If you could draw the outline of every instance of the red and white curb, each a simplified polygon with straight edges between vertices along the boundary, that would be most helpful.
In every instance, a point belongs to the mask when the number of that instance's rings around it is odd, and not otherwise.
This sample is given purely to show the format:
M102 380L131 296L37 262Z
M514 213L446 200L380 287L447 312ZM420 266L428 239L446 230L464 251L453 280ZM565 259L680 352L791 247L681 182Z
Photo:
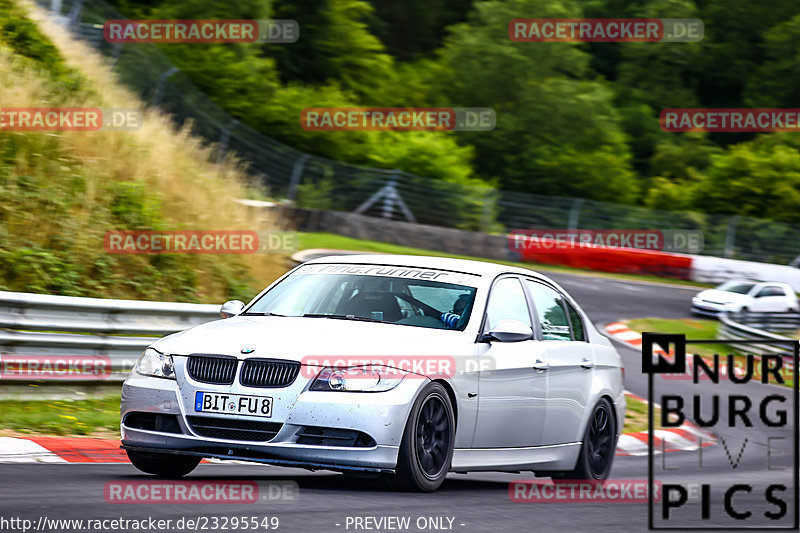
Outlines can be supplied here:
M619 341L624 342L632 346L641 349L642 343L642 336L637 332L629 328L625 323L618 322L607 324L605 330L612 336Z
M658 453L678 451L691 451L718 443L714 434L697 426L689 421L676 428L654 429L654 452ZM620 436L616 455L646 455L648 451L648 443L649 435L647 431L632 433L627 433ZM620 322L616 322L606 325L606 331L616 339L641 350L642 346L642 335ZM626 395L643 402L647 400L626 391Z
M0 437L0 462L5 463L115 463L128 462L125 452L119 448L120 444L118 440L108 439L77 437L34 437L28 438Z
M677 428L661 429L654 430L654 453L658 454L666 452L685 451L691 451L716 444L717 440L714 435L690 423L686 423ZM616 455L621 456L631 456L648 455L648 431L633 433L627 433L620 436Z
M676 428L654 429L653 449L655 454L679 451L691 451L716 444L718 440L714 434L697 426L689 421ZM647 431L627 433L620 436L617 447L617 456L632 456L647 455L649 435ZM626 391L625 395L641 402L647 402L647 400ZM655 403L655 407L660 407Z
M29 438L7 437L0 437L0 463L69 463L84 464L89 463L130 464L126 452L120 448L120 441L116 439L109 439L85 437L70 437L42 436ZM230 463L245 464L245 461L225 461L214 459L204 459L203 463Z

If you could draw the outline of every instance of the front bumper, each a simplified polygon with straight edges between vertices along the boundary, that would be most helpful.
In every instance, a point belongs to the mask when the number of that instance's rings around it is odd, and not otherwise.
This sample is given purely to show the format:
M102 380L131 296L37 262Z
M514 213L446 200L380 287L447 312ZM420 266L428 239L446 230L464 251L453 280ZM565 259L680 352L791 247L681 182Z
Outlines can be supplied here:
M724 312L730 311L732 310L730 304L720 304L708 302L692 302L692 306L691 309L693 314L715 317Z
M427 383L426 379L407 377L392 391L376 393L321 392L307 390L310 380L299 377L295 383L284 389L257 389L234 386L225 391L237 394L274 396L276 404L272 418L268 419L236 415L212 415L230 420L267 421L281 424L277 434L267 442L241 441L202 436L193 431L185 416L212 416L205 413L193 413L194 392L198 390L215 390L214 386L191 384L180 378L176 381L131 374L123 385L121 407L121 430L123 447L127 449L245 460L281 465L340 470L360 470L390 472L396 467L400 444L412 403L420 388ZM362 432L374 439L372 447L324 446L298 443L298 433L308 427L342 429ZM175 415L181 433L139 429L125 425L126 415L132 412Z

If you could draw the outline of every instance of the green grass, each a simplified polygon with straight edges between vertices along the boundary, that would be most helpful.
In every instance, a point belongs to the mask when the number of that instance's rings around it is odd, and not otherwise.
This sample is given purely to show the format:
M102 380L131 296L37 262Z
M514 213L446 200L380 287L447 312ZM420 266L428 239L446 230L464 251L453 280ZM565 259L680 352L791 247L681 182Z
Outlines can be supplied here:
M359 239L326 233L314 233L300 232L299 237L299 249L322 248L394 254L405 254L427 256L435 256L493 262L545 272L552 272L637 281L704 287L711 287L712 285L682 280L646 275L615 273L601 272L578 268L531 263L516 262L453 254L432 250L422 249L377 241Z
M625 422L623 432L628 433L644 431L648 431L648 403L631 397L626 396L626 411ZM656 410L654 417L657 425L660 418L660 410Z
M68 401L26 400L0 400L0 430L36 434L65 435L87 435L100 432L118 431L120 420L120 395L115 395L102 398Z
M626 321L627 326L638 333L649 332L684 334L688 340L704 340L717 338L718 321L714 320L698 319L673 319L651 318L640 318ZM717 353L726 354L730 351L730 347L724 344L689 345L692 352L705 357L710 357Z

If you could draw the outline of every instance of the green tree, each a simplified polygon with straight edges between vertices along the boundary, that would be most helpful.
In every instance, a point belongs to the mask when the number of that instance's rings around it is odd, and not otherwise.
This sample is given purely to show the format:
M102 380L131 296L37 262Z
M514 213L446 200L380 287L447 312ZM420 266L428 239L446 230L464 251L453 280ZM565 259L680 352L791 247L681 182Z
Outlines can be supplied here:
M694 190L693 207L709 213L732 213L749 216L766 218L793 223L800 223L800 151L797 146L798 141L779 135L764 135L752 141L731 146L726 152L712 157L712 162L705 175Z
M518 43L510 40L506 31L510 20L534 13L539 17L578 17L581 13L575 3L544 0L515 0L504 2L496 1L478 2L468 22L454 26L441 53L442 74L433 85L433 91L442 101L457 106L494 108L498 117L495 131L467 133L458 136L461 142L473 145L476 151L475 165L478 175L498 177L501 187L515 190L557 195L573 195L631 203L636 198L637 186L629 164L630 156L613 102L614 94L603 82L594 80L588 67L589 57L578 45L561 43Z
M745 92L745 99L748 105L754 107L797 107L800 102L800 73L798 69L800 54L800 14L791 19L775 26L766 33L764 45L767 59L763 63L749 79Z
M445 28L449 26L465 20L472 6L472 0L405 0L401 2L394 0L369 0L375 9L370 25L372 32L378 36L392 55L401 60L417 59L429 54L442 44L445 34Z
M324 83L333 80L338 81L344 89L355 94L365 103L371 103L374 89L392 77L393 62L378 39L370 33L365 21L372 13L372 6L361 0L277 0L274 5L276 18L296 19L300 26L300 39L295 44L270 49L270 54L275 57L283 80L314 84ZM380 106L383 102L374 102Z

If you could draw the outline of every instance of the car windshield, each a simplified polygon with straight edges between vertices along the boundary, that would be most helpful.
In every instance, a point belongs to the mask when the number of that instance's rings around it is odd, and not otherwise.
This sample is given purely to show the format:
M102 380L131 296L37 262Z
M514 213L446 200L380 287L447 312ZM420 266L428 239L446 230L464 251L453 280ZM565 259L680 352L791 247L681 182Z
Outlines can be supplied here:
M477 276L431 269L372 265L336 265L312 264L301 267L272 288L248 308L244 315L262 315L266 314L296 317L329 318L372 321L441 329L463 330L466 326L474 303L476 288L463 283L476 280Z
M728 281L717 287L717 289L723 291L736 293L741 294L747 294L755 285L755 283L738 281Z

